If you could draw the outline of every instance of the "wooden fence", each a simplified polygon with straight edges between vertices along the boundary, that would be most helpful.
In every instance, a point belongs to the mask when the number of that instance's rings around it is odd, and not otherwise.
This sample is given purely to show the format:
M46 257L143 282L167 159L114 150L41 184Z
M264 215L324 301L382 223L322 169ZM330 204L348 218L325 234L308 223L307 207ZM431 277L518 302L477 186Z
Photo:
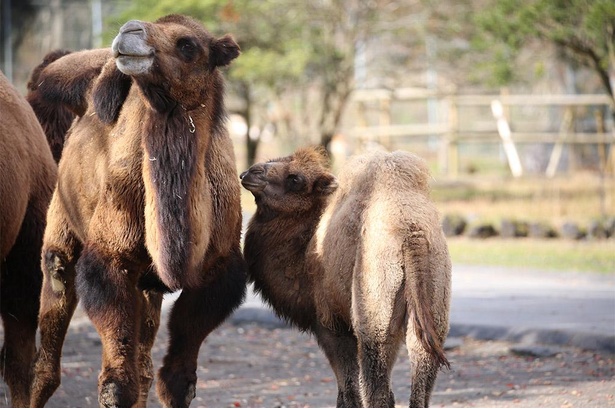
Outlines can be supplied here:
M611 113L611 102L607 95L510 95L503 93L499 95L443 95L423 89L356 90L351 99L350 107L356 109L356 122L346 128L345 133L353 139L362 143L370 141L377 142L390 149L398 147L395 139L430 136L438 138L441 151L439 158L439 169L450 175L456 175L459 170L459 145L466 143L496 143L502 145L512 173L516 177L521 176L523 172L516 145L528 143L541 143L553 145L546 173L550 177L554 175L565 147L574 144L597 144L601 169L615 174L614 152L615 132L611 121L612 115L605 117L604 112ZM551 107L563 111L557 131L544 131L540 125L530 130L511 131L515 122L509 112L516 107L527 109ZM393 123L391 105L397 101L412 101L431 105L431 109L437 107L437 119L432 118L422 123ZM579 107L593 108L595 132L576 132L577 111ZM460 126L460 111L471 107L488 110L479 123L469 128Z

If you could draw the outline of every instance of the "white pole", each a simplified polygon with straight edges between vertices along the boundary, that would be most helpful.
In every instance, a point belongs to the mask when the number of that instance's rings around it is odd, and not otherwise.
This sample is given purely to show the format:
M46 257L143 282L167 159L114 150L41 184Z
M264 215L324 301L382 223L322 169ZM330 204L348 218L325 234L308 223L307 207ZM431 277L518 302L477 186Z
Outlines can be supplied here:
M92 44L93 48L102 48L102 33L103 29L102 18L102 7L101 0L92 0L91 8L92 14Z
M503 107L499 100L493 100L491 103L492 112L497 122L497 126L498 132L502 140L505 153L507 157L512 174L516 178L521 176L523 172L519 157L514 143L511 137L511 131L508 122L505 117Z

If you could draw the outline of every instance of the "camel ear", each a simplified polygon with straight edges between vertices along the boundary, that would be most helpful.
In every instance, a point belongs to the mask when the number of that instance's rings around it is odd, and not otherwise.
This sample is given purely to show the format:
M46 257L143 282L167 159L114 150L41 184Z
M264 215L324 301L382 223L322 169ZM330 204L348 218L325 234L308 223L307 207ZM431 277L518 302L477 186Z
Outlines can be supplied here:
M232 60L239 56L240 52L240 48L231 35L228 34L213 41L210 50L210 63L212 69L216 67L229 65Z
M101 121L107 124L112 124L117 120L122 106L129 92L132 82L131 77L124 74L117 67L114 60L111 58L103 68L101 73L94 84L93 93L94 108Z
M337 179L331 174L326 174L319 177L316 181L314 187L314 191L319 194L325 196L332 194L338 187Z

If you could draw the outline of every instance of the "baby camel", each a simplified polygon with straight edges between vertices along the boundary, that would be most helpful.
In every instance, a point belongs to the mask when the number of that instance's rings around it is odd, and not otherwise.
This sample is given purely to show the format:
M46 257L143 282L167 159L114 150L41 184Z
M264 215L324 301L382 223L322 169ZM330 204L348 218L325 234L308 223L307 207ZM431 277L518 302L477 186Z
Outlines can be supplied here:
M403 152L386 153L378 152L356 157L348 162L337 179L327 170L325 153L315 148L302 148L290 156L255 165L241 175L243 186L254 194L257 206L246 235L244 253L254 287L279 315L301 330L313 333L328 359L337 378L338 390L337 407L394 407L395 401L390 384L391 370L404 337L412 364L412 381L410 406L427 406L440 366L450 366L443 350L443 343L448 333L451 279L451 264L445 239L440 227L438 212L429 198L427 166L418 156Z

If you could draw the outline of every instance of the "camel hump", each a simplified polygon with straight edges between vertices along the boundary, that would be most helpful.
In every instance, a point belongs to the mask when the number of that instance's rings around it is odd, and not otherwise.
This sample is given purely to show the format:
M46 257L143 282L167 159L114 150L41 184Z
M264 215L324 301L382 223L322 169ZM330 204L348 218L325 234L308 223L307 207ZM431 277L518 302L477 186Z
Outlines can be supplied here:
M36 92L41 100L50 103L61 104L78 116L84 115L88 106L88 93L103 67L112 58L111 49L95 49L68 53L52 61L37 74L37 82L31 84L30 92Z

